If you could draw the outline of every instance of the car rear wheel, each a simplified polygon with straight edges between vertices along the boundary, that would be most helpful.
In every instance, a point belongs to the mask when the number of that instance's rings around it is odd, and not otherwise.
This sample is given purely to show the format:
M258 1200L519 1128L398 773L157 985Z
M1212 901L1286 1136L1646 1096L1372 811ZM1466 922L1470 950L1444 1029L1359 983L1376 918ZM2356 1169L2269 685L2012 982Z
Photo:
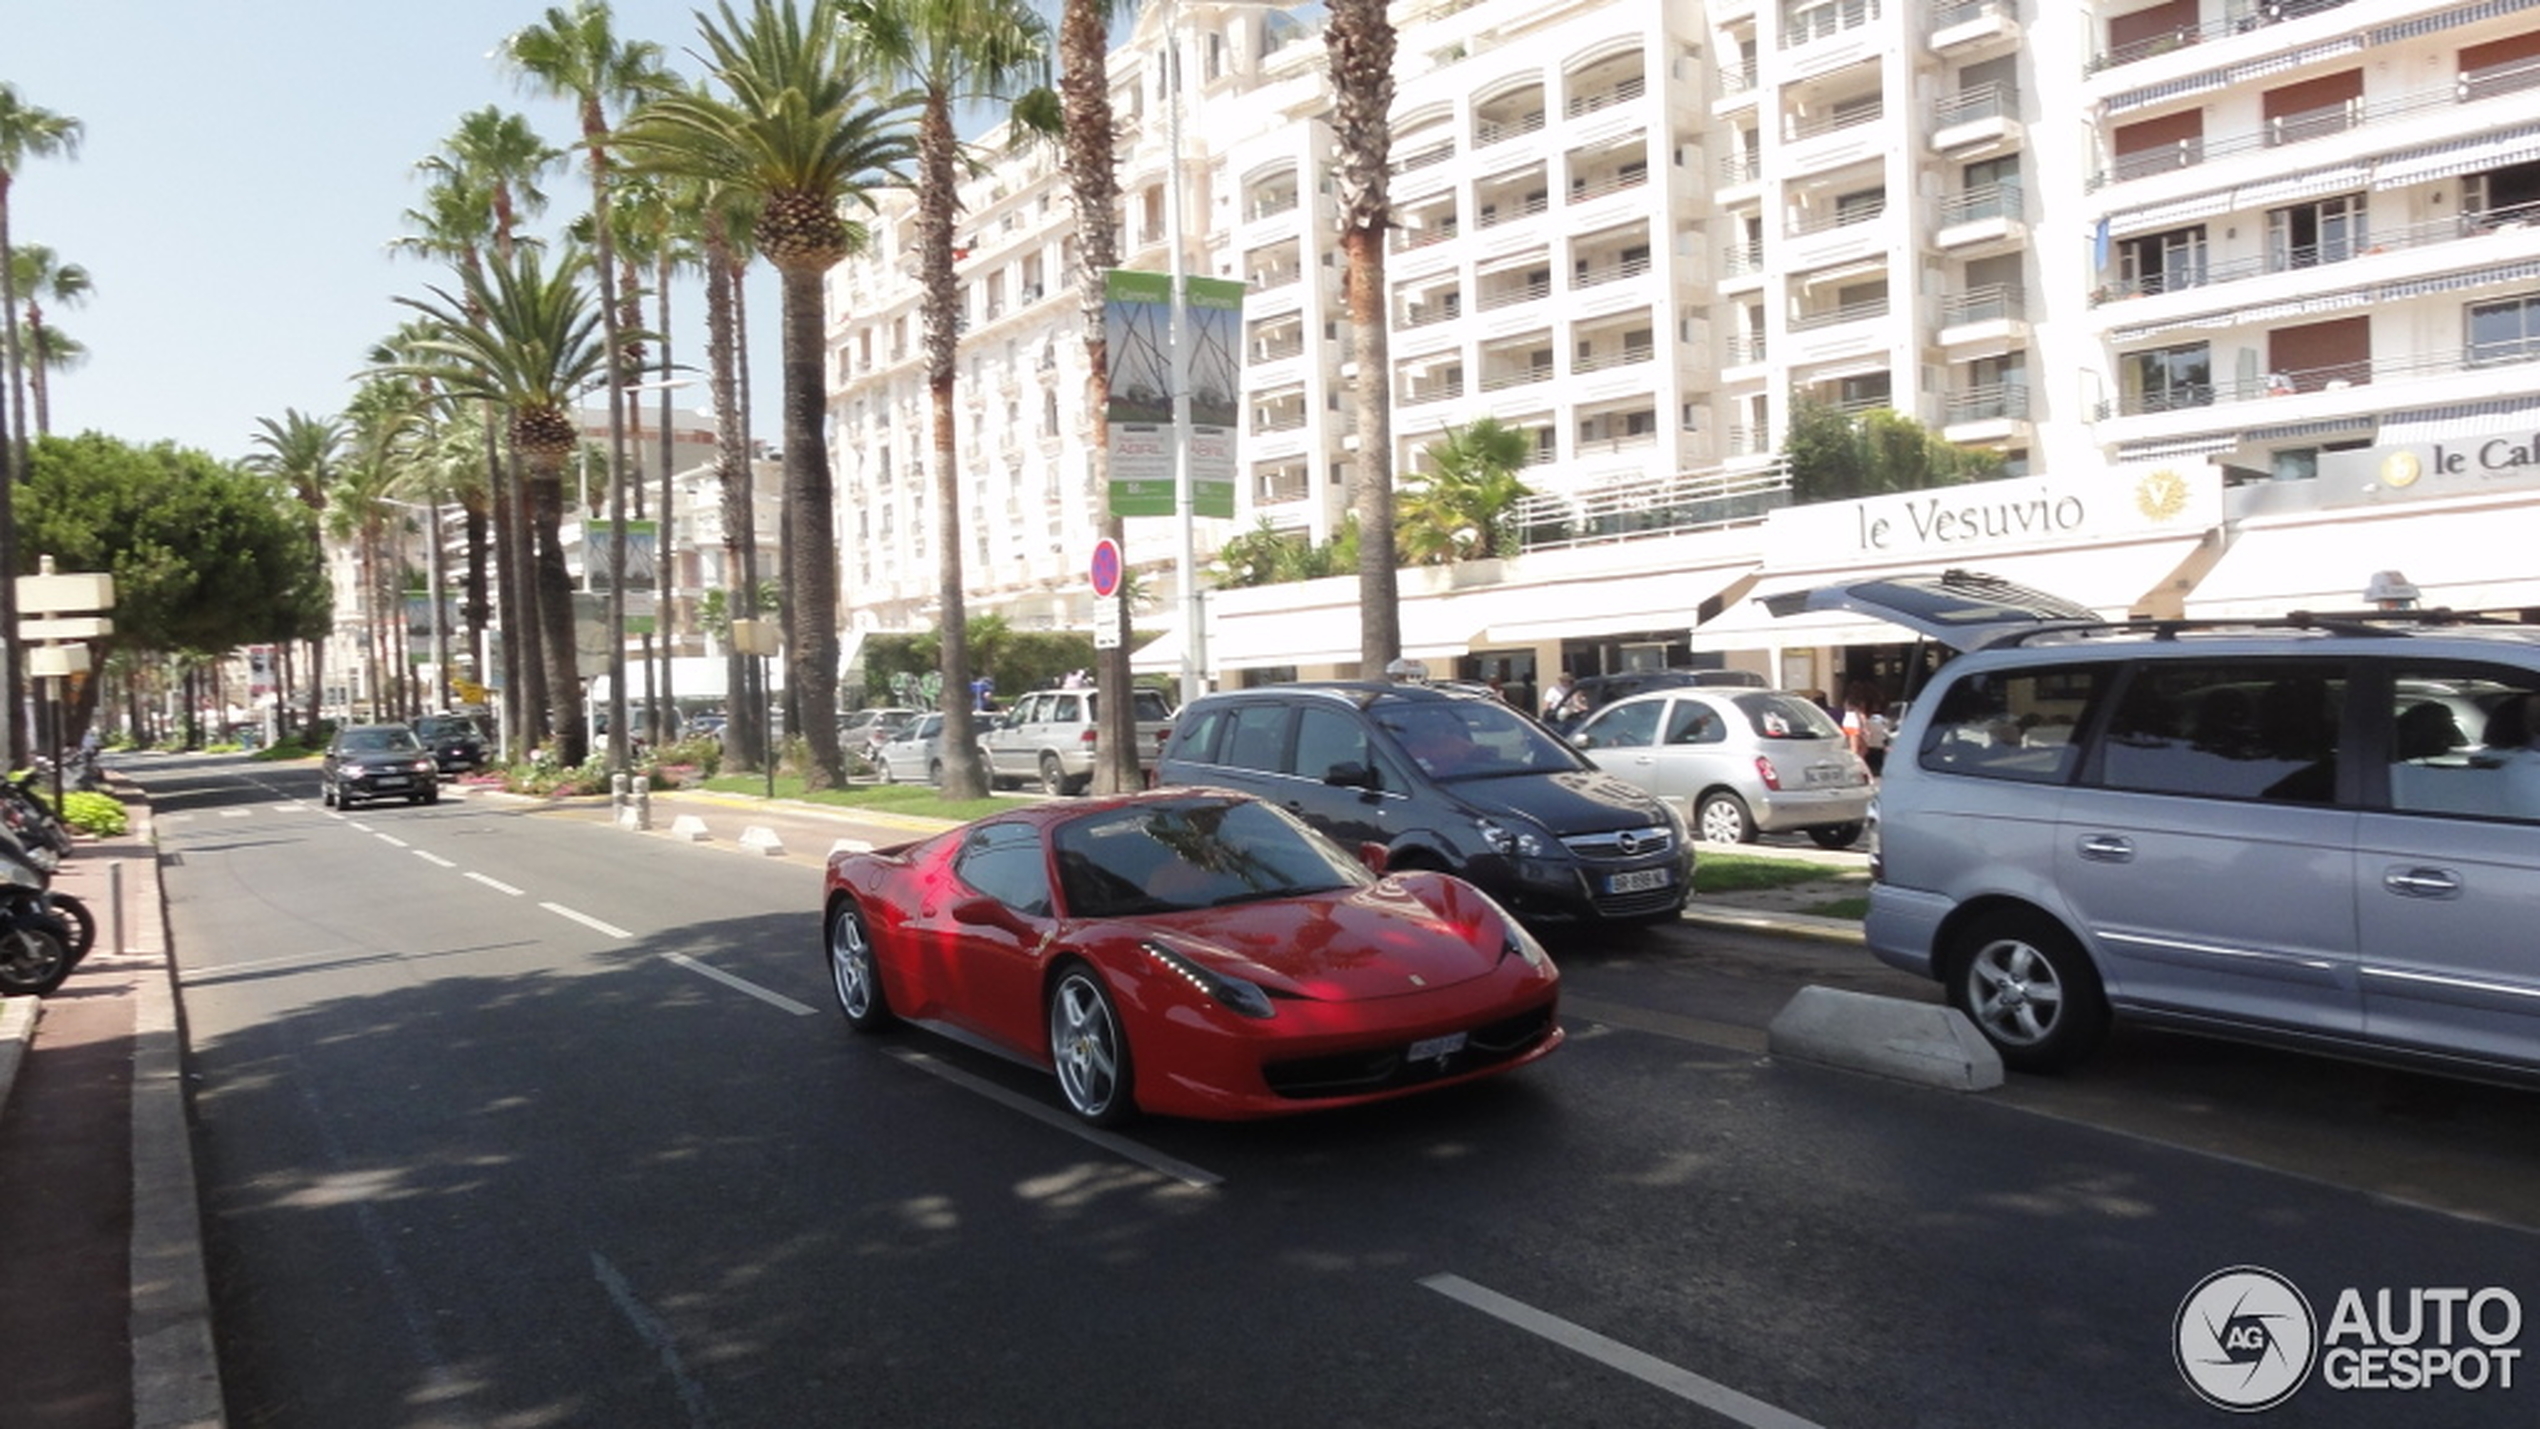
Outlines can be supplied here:
M1703 841L1718 843L1749 843L1757 837L1754 821L1744 801L1734 793L1718 791L1704 797L1697 810L1696 832Z
M2065 929L2042 914L2004 911L1978 920L1956 939L1949 989L1951 999L1996 1049L2006 1066L2029 1071L2052 1071L2075 1065L2093 1049L2106 1029L2108 1012L2101 983L2085 952Z
M897 1019L888 1006L878 975L878 966L869 933L857 904L842 898L831 913L828 937L828 957L833 988L841 1011L850 1026L861 1032L879 1031L894 1024Z
M1112 1002L1099 977L1084 964L1075 964L1062 973L1050 996L1048 1014L1051 1055L1063 1095L1073 1113L1097 1127L1119 1124L1135 1113L1131 1097L1130 1054Z
M1044 752L1039 759L1039 775L1042 792L1053 797L1062 796L1070 792L1070 786L1057 754Z
M1814 826L1804 830L1815 846L1833 851L1848 848L1858 841L1865 827L1860 821L1841 824Z

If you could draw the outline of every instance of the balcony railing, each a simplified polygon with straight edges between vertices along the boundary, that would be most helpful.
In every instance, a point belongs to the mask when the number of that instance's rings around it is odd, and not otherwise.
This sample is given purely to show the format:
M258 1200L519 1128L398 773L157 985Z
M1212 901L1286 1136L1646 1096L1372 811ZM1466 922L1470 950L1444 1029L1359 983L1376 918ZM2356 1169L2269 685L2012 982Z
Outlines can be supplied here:
M1247 213L1248 218L1258 220L1293 211L1299 206L1299 195L1294 189L1258 197L1249 207Z
M1548 197L1542 192L1529 193L1512 200L1485 200L1476 226L1486 229L1523 218L1542 214L1548 207Z
M1991 14L2015 14L2013 6L2005 0L1935 0L1928 11L1932 30L1939 31L1970 23Z
M1767 354L1766 338L1760 334L1731 336L1727 342L1727 358L1730 365L1747 365L1765 362Z
M1941 306L1941 321L1944 328L1978 323L2014 320L2024 317L2024 291L2016 285L1992 284L1969 289L1966 293L1944 297Z
M1443 221L1420 226L1399 228L1394 231L1388 247L1391 252L1411 251L1449 241L1458 236L1458 221L1450 216Z
M1575 274L1572 286L1577 290L1642 277L1650 271L1651 261L1645 254L1631 257L1590 263Z
M1749 57L1734 65L1723 65L1719 77L1719 91L1722 98L1745 94L1756 90L1759 80L1759 63Z
M1627 345L1619 349L1603 352L1592 352L1573 361L1573 373L1589 373L1649 362L1654 358L1654 346L1644 343Z
M1564 105L1565 118L1575 118L1607 108L1637 100L1646 93L1645 77L1634 74L1603 90L1572 96Z
M2469 212L2395 229L2374 228L2307 245L2270 246L2267 252L2219 262L2192 261L2172 264L2159 272L2115 280L2093 291L2093 305L2119 299L2177 291L2290 271L2329 266L2361 258L2472 238L2506 228L2540 224L2540 200Z
M1758 522L1792 500L1788 471L1777 464L1760 470L1735 473L1712 471L1633 478L1574 493L1546 492L1523 497L1510 511L1524 551L1678 534Z
M2465 72L2450 84L2368 102L2360 98L2293 114L2272 117L2255 128L2216 138L2199 136L2118 157L2090 178L2090 188L2173 171L2213 159L2261 151L2540 87L2540 60L2519 60Z
M1281 268L1255 270L1250 276L1250 286L1257 291L1274 289L1298 283L1301 275L1301 268L1287 267Z
M1435 384L1424 386L1405 384L1404 393L1398 400L1404 406L1418 405L1460 398L1464 395L1465 385L1461 375Z
M1256 412L1251 430L1256 434L1274 433L1300 429L1304 427L1306 419L1303 409L1283 409Z
M1305 473L1284 471L1259 476L1256 485L1256 502L1260 504L1281 504L1304 500L1310 492L1310 479Z
M2095 54L2086 66L2086 73L2095 74L2101 70L2135 62L2185 47L2263 28L2270 25L2338 8L2351 0L2261 0L2257 4L2235 4L2224 17L2140 38Z
M1446 162L1454 156L1455 148L1453 141L1449 140L1408 154L1391 165L1391 173L1400 175Z
M1837 0L1837 2L1785 7L1781 19L1781 46L1790 48L1864 26L1880 17L1882 10L1880 0Z
M1574 203L1586 202L1615 193L1645 185L1647 181L1647 170L1645 166L1620 170L1613 174L1598 179L1574 181L1569 200Z
M1828 212L1806 214L1795 220L1789 231L1792 236L1804 236L1872 222L1883 216L1886 204L1882 195L1877 199L1845 205Z
M1939 206L1940 225L1945 227L1994 219L2019 219L2022 213L2022 193L2020 184L2005 181L1983 186L1943 198Z
M2024 383L1998 383L1973 387L1948 395L1943 404L1943 425L1992 420L2026 420L2029 415L2029 390Z
M1486 146L1542 130L1546 121L1545 113L1538 109L1512 120L1478 119L1475 126L1475 147Z
M1485 374L1479 381L1479 390L1487 392L1504 390L1551 380L1554 374L1549 362L1517 367L1509 370Z
M1742 244L1733 244L1726 251L1724 257L1724 270L1728 276L1743 276L1764 272L1764 246L1760 237Z
M1888 315L1890 304L1886 294L1876 298L1843 305L1830 309L1797 315L1790 321L1790 329L1795 332L1816 330L1861 321L1883 318Z
M1755 182L1761 177L1761 153L1745 153L1723 156L1718 165L1718 181L1723 186L1733 186Z
M2156 392L2134 393L2098 406L2099 417L2139 415L2206 406L2221 402L2240 402L2344 389L2397 378L2431 376L2540 360L2540 339L2519 338L2389 359L2368 359L2314 368L2277 371L2237 381L2177 384Z
M1482 291L1475 306L1482 310L1491 310L1542 299L1550 294L1549 278L1538 278Z
M1936 102L1933 121L1938 128L1993 119L2011 117L2016 106L2016 89L1996 82L1974 86Z
M1252 352L1252 359L1257 362L1267 362L1280 360L1302 354L1305 346L1302 334L1298 333L1257 341Z
M1853 128L1876 123L1884 117L1883 99L1873 98L1865 102L1843 105L1824 113L1807 116L1792 123L1788 130L1788 138L1793 141L1802 141Z
M1424 305L1407 312L1398 318L1393 325L1396 330L1409 330L1451 321L1460 316L1458 305L1442 303L1434 305Z

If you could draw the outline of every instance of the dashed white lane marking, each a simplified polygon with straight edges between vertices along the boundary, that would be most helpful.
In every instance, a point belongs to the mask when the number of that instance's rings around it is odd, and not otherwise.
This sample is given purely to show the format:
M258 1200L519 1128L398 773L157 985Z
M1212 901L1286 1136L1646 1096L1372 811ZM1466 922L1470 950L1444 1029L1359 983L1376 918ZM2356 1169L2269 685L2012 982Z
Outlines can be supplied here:
M1815 1423L1550 1314L1453 1275L1441 1274L1424 1278L1418 1283L1450 1298L1753 1429L1821 1429Z
M542 902L539 906L543 909L614 938L628 939L635 936L627 931L566 906L552 902Z
M224 809L220 811L220 818L243 818L250 817L254 811L247 809Z
M457 868L456 864L452 861L424 850L411 850L418 857L439 867L446 868Z
M502 893L512 896L522 896L524 891L478 872L470 871L463 876Z
M662 955L667 961L690 971L719 982L788 1013L799 1016L815 1015L818 1009L740 977L676 952L667 952Z
M409 844L394 836L383 833L374 835L380 840L392 846L400 848L411 848Z
M891 1054L905 1063L1056 1128L1082 1138L1126 1160L1132 1161L1194 1188L1214 1188L1225 1178L1118 1135L1090 1126L1053 1107L946 1064L923 1053L893 1047Z

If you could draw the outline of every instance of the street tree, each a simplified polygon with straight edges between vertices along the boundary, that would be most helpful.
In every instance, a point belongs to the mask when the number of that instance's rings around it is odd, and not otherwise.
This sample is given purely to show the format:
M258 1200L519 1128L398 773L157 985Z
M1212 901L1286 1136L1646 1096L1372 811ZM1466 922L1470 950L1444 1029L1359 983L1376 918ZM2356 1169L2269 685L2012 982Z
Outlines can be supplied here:
M14 85L0 80L0 255L14 251L10 231L11 198L15 175L29 160L56 156L76 157L83 132L82 121L25 103ZM8 390L0 395L0 409L15 409L0 425L0 527L0 577L20 569L13 492L27 473L29 444L20 377L22 359L16 322L0 322L0 379ZM14 580L0 578L0 750L20 764L26 749L25 732L16 716L21 682ZM12 263L0 262L0 314L13 314L18 309Z
M33 405L33 432L37 437L51 433L48 374L82 351L46 323L43 306L47 300L67 309L82 306L95 286L89 271L80 264L63 262L51 247L29 243L8 250L14 290L23 304L19 339L27 367Z
M345 434L340 418L314 416L289 408L281 419L259 418L259 431L250 438L252 450L244 465L273 481L305 515L305 526L313 540L321 529L322 516L343 455ZM315 728L320 715L326 642L323 632L307 641L304 728Z
M1525 433L1487 417L1453 429L1424 449L1430 466L1407 480L1400 499L1396 533L1403 559L1419 564L1440 564L1515 553L1517 533L1512 519L1519 503L1532 492L1518 476L1534 450Z
M1338 199L1345 307L1351 330L1356 450L1362 671L1374 676L1399 656L1401 643L1392 481L1391 390L1384 242L1392 220L1389 197L1391 130L1396 35L1384 0L1329 0L1326 39L1334 101L1332 174Z

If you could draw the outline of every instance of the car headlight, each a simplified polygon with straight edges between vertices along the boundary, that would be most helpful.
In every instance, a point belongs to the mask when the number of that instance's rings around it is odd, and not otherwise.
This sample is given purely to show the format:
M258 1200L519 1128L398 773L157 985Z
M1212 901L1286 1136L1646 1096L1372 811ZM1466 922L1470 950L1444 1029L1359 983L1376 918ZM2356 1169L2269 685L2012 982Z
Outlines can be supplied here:
M1258 984L1218 972L1155 942L1142 943L1143 950L1160 965L1182 978L1211 999L1244 1017L1256 1019L1270 1019L1275 1010L1268 993Z
M359 763L348 762L339 766L339 774L344 777L359 779L366 774L365 766Z
M1505 856L1538 857L1543 853L1543 840L1531 830L1512 830L1491 819L1484 817L1475 819L1475 825L1482 838L1495 851Z
M1554 967L1546 951L1536 939L1512 918L1502 914L1503 940L1502 957L1520 957L1539 974L1551 975L1554 971Z

